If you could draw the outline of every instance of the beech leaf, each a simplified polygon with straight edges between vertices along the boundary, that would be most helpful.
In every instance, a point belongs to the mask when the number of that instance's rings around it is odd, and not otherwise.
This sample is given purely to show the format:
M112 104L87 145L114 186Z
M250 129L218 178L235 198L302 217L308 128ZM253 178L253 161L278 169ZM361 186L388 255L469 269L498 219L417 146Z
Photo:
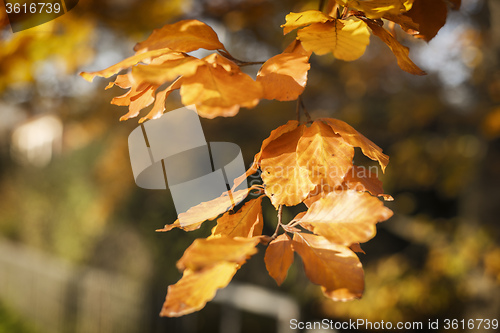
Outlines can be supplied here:
M212 231L212 236L243 237L261 236L263 227L262 205L262 196L247 202L235 213L227 212L217 220L217 224Z
M365 13L366 17L373 19L378 19L382 17L386 14L397 15L406 12L411 9L414 0L349 0L345 1L341 0L339 1L343 3L348 6L356 9Z
M315 23L324 23L335 19L327 15L320 11L316 10L310 10L298 13L290 13L285 17L286 23L280 26L284 29L283 30L284 34L287 34L295 29Z
M267 248L264 259L266 267L271 277L275 280L278 285L281 285L287 276L288 270L294 260L294 255L292 247L292 242L289 236L285 233L280 235L270 242Z
M360 262L357 256L347 247L333 243L323 237L309 234L299 233L295 233L293 239L293 250L298 253L302 259L306 274L310 281L316 284L321 285L324 295L335 301L345 301L355 299L361 297L364 289L364 273Z
M387 201L391 201L393 200L392 196L383 193L383 186L382 182L378 179L377 174L364 167L360 167L353 165L352 169L346 174L344 181L348 188L354 190L363 192L367 191L375 196L379 196L383 198Z

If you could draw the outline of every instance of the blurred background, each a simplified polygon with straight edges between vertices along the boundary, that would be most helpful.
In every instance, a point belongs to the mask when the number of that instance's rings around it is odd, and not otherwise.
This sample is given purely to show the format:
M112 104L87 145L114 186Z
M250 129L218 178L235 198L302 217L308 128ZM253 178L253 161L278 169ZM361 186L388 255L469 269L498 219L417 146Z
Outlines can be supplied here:
M377 237L362 246L366 253L359 256L365 268L366 290L362 300L338 304L323 297L319 287L308 282L298 257L280 289L266 272L263 261L264 247L238 272L233 282L200 312L180 318L158 318L168 287L181 277L174 265L194 238L206 237L214 223L207 223L199 230L188 233L178 230L156 234L154 230L177 219L169 191L143 190L134 184L127 147L128 134L138 125L135 119L120 123L118 119L127 109L109 104L111 98L123 92L117 87L104 91L108 80L96 80L91 84L79 77L78 72L103 69L133 54L133 44L146 38L152 30L181 19L196 18L212 26L231 54L242 60L261 61L281 52L294 36L282 36L280 25L288 12L317 8L319 1L221 0L82 0L72 11L44 25L13 34L0 9L0 332L32 333L191 332L288 332L290 318L311 321L329 318L338 321L362 319L373 321L420 321L452 319L500 319L500 0L462 0L462 9L450 12L446 24L429 44L398 33L415 63L429 73L424 77L416 77L401 71L388 47L373 36L364 57L354 62L340 62L329 56L311 56L312 67L303 100L313 118L328 117L343 119L384 149L391 161L383 177L385 191L396 199L387 205L396 213L389 221L379 224ZM235 118L201 119L207 141L228 141L240 145L247 167L271 130L295 117L295 102L262 101L253 110L242 109ZM276 212L266 200L263 215L274 224ZM172 96L166 109L180 107L179 96ZM297 209L285 209L284 221L293 217ZM273 225L263 231L273 233ZM259 68L247 69L254 74ZM361 158L358 163L370 164Z

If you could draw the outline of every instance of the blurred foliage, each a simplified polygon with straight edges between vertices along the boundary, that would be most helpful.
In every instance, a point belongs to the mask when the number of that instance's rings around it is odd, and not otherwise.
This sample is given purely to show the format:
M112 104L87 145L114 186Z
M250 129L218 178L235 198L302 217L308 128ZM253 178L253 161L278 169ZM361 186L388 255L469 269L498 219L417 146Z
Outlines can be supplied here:
M343 119L380 146L392 158L383 178L386 192L396 198L391 207L396 213L392 219L379 225L379 234L363 248L367 253L359 255L365 267L367 287L363 300L342 304L324 300L302 275L302 268L293 267L280 290L290 292L303 306L306 319L329 317L340 320L362 318L370 320L426 320L430 318L466 318L496 316L500 308L500 229L498 224L500 189L500 44L500 26L496 0L464 0L461 12L453 16L433 42L402 40L412 51L412 60L430 74L426 77L413 77L399 70L392 55L385 45L372 38L366 54L353 64L313 55L308 87L302 97L313 118L327 116ZM124 110L107 104L119 88L104 92L104 79L96 90L75 75L81 70L100 69L130 55L135 42L143 40L153 29L183 18L196 18L211 24L234 57L257 62L279 53L290 40L279 28L288 12L317 8L319 1L215 0L170 1L151 0L104 1L83 1L71 12L43 26L13 35L5 26L0 38L0 230L3 236L24 242L74 261L93 264L128 274L152 273L153 298L159 310L168 286L181 276L173 267L187 245L195 238L208 235L211 224L191 234L176 230L168 234L156 234L153 230L176 220L169 191L149 191L137 188L133 182L127 151L127 135L138 125L134 122L117 123ZM201 120L208 141L228 141L239 144L248 163L271 130L295 117L295 103L268 101L251 110L243 110L236 117ZM64 123L63 149L50 164L41 168L20 164L10 157L10 136L13 130L26 119L46 113L56 114ZM260 257L252 260L236 275L236 279L276 288L262 266ZM48 82L66 93L46 95L43 82ZM41 69L54 62L58 65L49 82ZM265 217L276 216L274 208L266 202ZM295 216L293 207L286 210L284 218ZM167 108L178 107L174 100Z
M8 309L2 304L0 304L0 333L35 333L39 331L27 324L25 320L18 315L13 314L13 312Z

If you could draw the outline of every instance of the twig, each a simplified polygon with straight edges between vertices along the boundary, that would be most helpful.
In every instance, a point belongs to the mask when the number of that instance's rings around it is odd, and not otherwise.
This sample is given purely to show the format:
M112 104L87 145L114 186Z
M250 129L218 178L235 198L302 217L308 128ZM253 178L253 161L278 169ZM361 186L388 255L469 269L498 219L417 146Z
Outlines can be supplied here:
M298 100L303 111L306 116L307 120L308 123L312 122L312 119L306 108L304 104L301 96L299 96Z
M230 54L227 50L220 50L222 49L218 50L220 54L234 62L239 66L242 67L242 66L257 65L261 65L265 63L265 61L254 61L256 62L249 61L245 61L237 59Z
M274 233L271 238L272 238L272 240L276 239L276 238L278 234L279 228L282 224L282 210L283 206L281 204L278 209L278 221L276 229Z

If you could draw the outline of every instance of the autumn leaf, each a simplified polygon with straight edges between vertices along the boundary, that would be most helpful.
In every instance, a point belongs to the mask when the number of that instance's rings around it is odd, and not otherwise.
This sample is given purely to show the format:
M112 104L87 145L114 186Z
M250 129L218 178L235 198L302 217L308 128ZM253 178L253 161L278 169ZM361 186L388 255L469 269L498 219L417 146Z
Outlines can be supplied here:
M299 41L294 40L288 48L282 53L273 57L266 61L258 72L256 81L262 83L263 91L263 98L268 99L275 99L281 101L295 100L301 95L307 82L307 73L310 68L309 59L311 53L304 50Z
M356 60L363 55L369 42L369 32L367 26L363 21L354 19L340 20L340 19L323 23L315 23L301 29L297 33L297 37L302 43L304 49L311 51L319 55L323 55L329 53L333 53L334 57L341 60L350 61Z
M367 191L375 196L379 196L383 198L387 201L392 201L393 199L390 195L384 194L383 189L382 182L378 178L376 173L366 168L353 165L352 169L348 172L345 177L344 182L347 186L347 188L358 191Z
M174 223L166 225L163 229L155 230L159 232L165 232L175 228L179 228L188 231L196 230L200 227L202 223L208 220L212 220L224 213L245 199L249 193L253 188L249 188L230 193L226 192L216 199L206 202L204 202L196 206L192 207L184 213L179 214L178 218Z
M411 9L414 0L346 0L341 0L338 2L345 3L342 5L354 8L365 13L366 17L373 19L377 19L381 18L386 14L397 15L406 12Z
M333 243L324 237L302 233L295 233L293 239L293 250L298 253L302 259L306 274L310 281L316 284L321 285L324 295L336 301L345 301L355 299L361 297L364 289L364 276L362 267L357 256L347 247Z
M258 104L259 100L262 96L262 87L260 83L255 81L249 76L241 71L239 67L231 61L217 54L213 54L203 59L207 63L199 67L195 75L184 78L180 91L183 105L189 105L194 104L200 116L210 119L219 116L234 116L238 111L240 107L244 107L251 108Z
M219 40L213 29L204 23L197 20L185 20L172 24L166 25L160 29L155 29L148 39L138 44L133 48L137 52L141 52L167 48L174 51L183 52L187 53L201 48L209 50L225 49L223 45Z
M152 108L148 114L140 119L138 123L142 123L149 119L156 119L160 117L166 110L165 106L166 98L175 90L179 89L181 85L181 77L175 81L169 86L163 90L157 93L155 97L155 102ZM124 116L120 117L120 121L128 119Z
M336 244L344 245L348 246L354 243L363 243L374 237L376 232L375 224L386 220L392 216L392 211L384 206L383 202L365 192L359 192L351 190L336 192L330 192L312 204L304 215L297 220L302 226L318 235L323 236Z
M183 57L179 57L157 64L142 65L140 64L132 69L132 77L139 82L147 82L151 84L155 84L160 85L166 82L170 82L183 75L187 77L194 75L199 67L205 64L205 62L197 58L189 56L183 55Z
M338 134L349 144L354 147L358 147L362 149L363 154L373 160L378 161L384 172L389 162L389 157L382 153L382 149L380 148L349 125L346 123L337 119L327 118L320 119L332 128L334 132Z
M320 11L314 10L311 10L298 13L290 13L285 17L286 23L281 26L285 35L292 31L298 28L310 25L314 23L324 23L335 19L327 15Z
M362 19L369 27L372 30L373 34L380 38L385 44L387 44L396 57L399 67L403 70L409 73L416 75L425 75L426 73L420 69L417 65L415 65L409 57L409 48L402 45L385 29L373 21L366 19Z
M203 239L196 239L189 248L185 250L184 254L181 259L176 263L179 270L183 270L188 269L192 271L198 271L216 265L221 262L229 262L241 265L245 263L246 259L257 252L256 245L260 242L259 237L247 238L234 238L224 236L220 237Z
M352 167L352 160L354 156L354 150L352 146L346 143L341 136L337 134L327 125L320 121L316 121L309 127L305 128L304 132L297 145L296 151L297 153L297 163L299 167L308 170L311 182L315 184L328 184L332 189L341 184L346 174Z
M287 276L288 270L294 260L294 255L292 247L292 242L289 236L285 233L280 235L270 242L267 248L264 259L266 267L268 271L270 276L275 280L278 285L281 285Z
M208 268L200 271L185 270L182 278L175 284L169 286L166 298L159 316L177 317L192 313L203 308L207 302L211 301L215 296L217 290L227 286L235 274L238 268L238 264L229 262L222 262Z
M243 237L252 237L261 235L263 227L262 205L261 207L262 200L262 196L245 203L242 208L235 213L227 212L217 220L217 224L212 231L212 236Z

